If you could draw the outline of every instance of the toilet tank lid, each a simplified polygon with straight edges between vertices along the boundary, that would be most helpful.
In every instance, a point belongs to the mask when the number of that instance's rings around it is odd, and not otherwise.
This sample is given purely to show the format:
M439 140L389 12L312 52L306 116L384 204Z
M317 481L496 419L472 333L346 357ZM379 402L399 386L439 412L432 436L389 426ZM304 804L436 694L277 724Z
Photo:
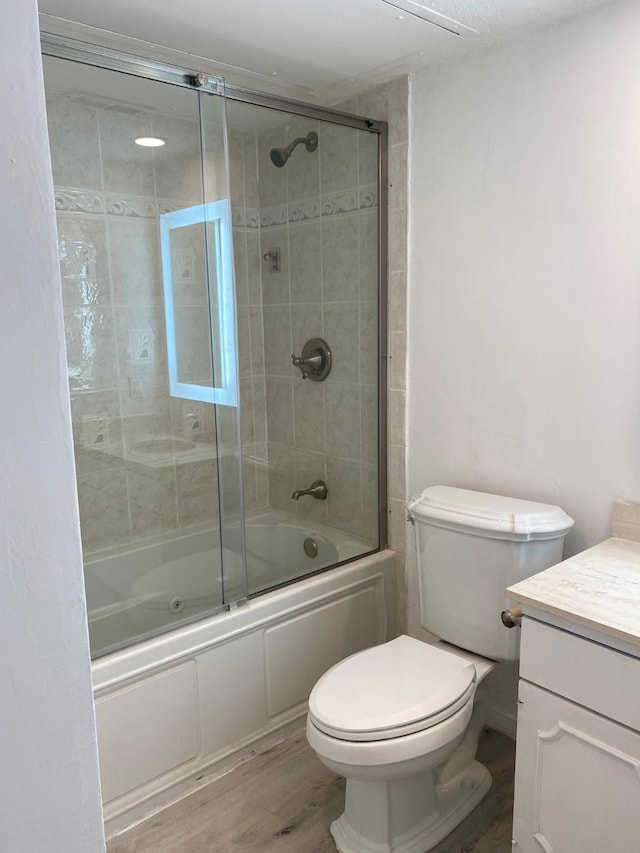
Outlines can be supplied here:
M408 502L408 510L411 520L430 523L439 526L476 532L486 531L504 538L519 540L555 538L566 534L575 522L558 506L447 486L434 486L428 488Z

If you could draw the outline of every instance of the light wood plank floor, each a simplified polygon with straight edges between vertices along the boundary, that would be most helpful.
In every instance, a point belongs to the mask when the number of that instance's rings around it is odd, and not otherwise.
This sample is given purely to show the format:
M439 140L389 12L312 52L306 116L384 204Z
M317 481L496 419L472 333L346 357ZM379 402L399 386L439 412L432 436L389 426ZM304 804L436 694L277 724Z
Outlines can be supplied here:
M107 853L269 853L337 853L328 826L342 813L344 802L344 780L334 775L321 764L306 742L304 730L300 730L281 743L134 828L108 842ZM494 781L490 792L477 809L449 836L434 849L434 853L510 853L513 786L514 742L499 733L487 730L482 735L478 757L490 770Z

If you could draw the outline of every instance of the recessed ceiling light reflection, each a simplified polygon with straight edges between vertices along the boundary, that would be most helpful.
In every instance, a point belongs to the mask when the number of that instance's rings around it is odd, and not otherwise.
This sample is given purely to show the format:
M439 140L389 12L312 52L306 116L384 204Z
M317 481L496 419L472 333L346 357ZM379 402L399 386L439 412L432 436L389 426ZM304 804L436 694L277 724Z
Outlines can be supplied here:
M142 136L135 138L134 143L142 147L151 147L149 148L161 147L166 144L166 140L159 137L147 136Z

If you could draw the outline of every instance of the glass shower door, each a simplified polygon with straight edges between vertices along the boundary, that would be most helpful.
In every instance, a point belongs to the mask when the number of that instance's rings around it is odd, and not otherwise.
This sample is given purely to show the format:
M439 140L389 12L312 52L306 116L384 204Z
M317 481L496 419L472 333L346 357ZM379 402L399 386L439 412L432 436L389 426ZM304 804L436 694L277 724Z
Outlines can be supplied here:
M45 80L57 214L70 391L91 642L95 657L211 613L245 592L242 549L242 508L239 452L232 249L229 216L224 96L46 55Z
M375 550L381 543L380 493L384 491L379 401L385 383L380 348L385 301L381 296L381 220L386 206L379 181L381 138L375 123L332 114L325 120L230 98L228 104L231 192L237 267L239 359L248 588L250 596ZM332 356L321 376L306 375L298 365L305 354L318 359L318 341L325 343Z

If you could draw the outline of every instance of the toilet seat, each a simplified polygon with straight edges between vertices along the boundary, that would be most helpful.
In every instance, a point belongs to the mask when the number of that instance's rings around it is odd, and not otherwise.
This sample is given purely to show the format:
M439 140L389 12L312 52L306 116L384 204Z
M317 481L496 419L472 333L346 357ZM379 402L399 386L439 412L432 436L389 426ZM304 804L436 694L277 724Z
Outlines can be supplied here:
M378 741L401 737L428 729L450 718L472 698L475 689L476 671L473 663L441 649L406 636L401 636L385 644L364 650L338 663L316 683L309 700L309 718L316 728L334 738L350 741Z

